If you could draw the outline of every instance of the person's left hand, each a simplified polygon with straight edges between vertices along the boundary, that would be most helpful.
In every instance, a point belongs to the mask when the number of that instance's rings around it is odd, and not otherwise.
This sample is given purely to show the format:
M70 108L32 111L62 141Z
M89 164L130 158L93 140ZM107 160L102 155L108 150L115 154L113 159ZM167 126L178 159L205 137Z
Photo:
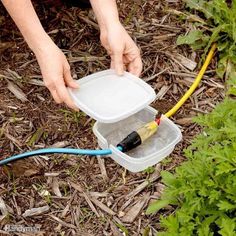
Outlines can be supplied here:
M140 76L142 69L142 62L140 54L140 51L134 42L120 23L115 23L117 24L113 24L105 30L101 28L101 32L100 39L103 46L107 51L111 58L111 68L115 69L115 70L118 75L122 75L124 71L126 69L131 73L137 76Z

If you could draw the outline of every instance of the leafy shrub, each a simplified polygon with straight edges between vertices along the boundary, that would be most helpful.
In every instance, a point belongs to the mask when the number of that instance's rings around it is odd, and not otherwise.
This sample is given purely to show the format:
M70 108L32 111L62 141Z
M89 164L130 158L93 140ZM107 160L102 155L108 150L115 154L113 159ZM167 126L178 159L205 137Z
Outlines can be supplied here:
M161 225L164 231L157 234L159 235L174 236L215 236L219 235L226 236L232 236L236 235L236 100L227 97L224 102L218 105L212 113L200 116L194 120L203 127L203 132L193 140L192 145L185 150L185 154L187 161L180 166L176 168L174 174L166 171L162 171L162 177L166 188L161 198L148 207L147 214L155 213L168 205L172 205L176 206L175 212L167 217L161 217ZM186 44L191 45L194 50L204 48L206 54L213 42L217 43L219 59L216 73L222 78L225 76L228 80L229 89L227 94L236 95L236 0L229 1L221 0L185 0L187 6L196 15L198 20L195 24L195 30L190 31L187 35L178 37L177 45Z
M185 155L188 159L179 167L177 167L174 174L166 171L162 172L163 182L167 186L161 199L149 206L146 213L153 213L170 204L178 206L175 213L165 218L162 217L161 224L167 230L157 235L168 235L173 236L178 235L189 236L193 235L206 236L217 235L228 236L232 236L236 235L236 101L232 99L227 98L223 103L218 105L212 113L207 115L202 115L196 118L196 122L204 127L204 132L194 139L191 146L185 150Z

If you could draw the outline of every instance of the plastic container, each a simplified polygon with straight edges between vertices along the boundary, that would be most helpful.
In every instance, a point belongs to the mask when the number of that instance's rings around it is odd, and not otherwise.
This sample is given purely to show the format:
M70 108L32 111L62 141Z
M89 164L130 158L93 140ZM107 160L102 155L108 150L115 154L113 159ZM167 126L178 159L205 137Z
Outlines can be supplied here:
M111 158L119 164L125 168L132 172L138 172L143 170L159 162L167 156L172 152L176 144L182 139L182 135L180 130L172 121L165 117L162 117L160 125L156 134L155 134L149 139L140 146L126 153L123 153L116 148L116 145L131 132L146 123L153 120L157 114L156 110L149 106L132 115L127 118L117 122L108 124L97 121L93 127L93 131L98 140L99 147L103 149L110 148L112 151Z
M88 115L100 122L107 123L113 123L124 119L141 110L146 107L154 100L156 95L152 87L139 78L127 72L125 72L123 76L116 75L115 71L110 69L110 70L101 71L85 77L76 81L79 85L79 89L68 89L69 92L76 105L77 106Z
M123 153L116 148L117 144L133 131L136 130L144 124L155 119L157 111L149 106L156 96L152 87L137 77L129 73L125 72L123 76L117 76L114 70L107 70L84 77L76 82L79 84L79 89L69 89L69 93L78 107L88 115L97 120L93 128L93 131L97 138L100 148L105 149L110 148L112 151L111 158L119 164L129 170L133 172L141 171L159 162L171 153L177 143L181 140L182 136L180 130L172 121L165 117L162 117L161 122L157 132L145 142L143 144L127 153Z

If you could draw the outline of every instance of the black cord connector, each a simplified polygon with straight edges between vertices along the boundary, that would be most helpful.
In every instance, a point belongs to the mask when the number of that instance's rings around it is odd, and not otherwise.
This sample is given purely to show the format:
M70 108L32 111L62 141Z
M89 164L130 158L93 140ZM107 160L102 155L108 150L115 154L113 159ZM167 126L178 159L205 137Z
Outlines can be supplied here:
M117 145L117 147L121 147L122 148L122 152L127 152L132 149L140 145L142 142L140 135L135 131L134 131L131 133Z

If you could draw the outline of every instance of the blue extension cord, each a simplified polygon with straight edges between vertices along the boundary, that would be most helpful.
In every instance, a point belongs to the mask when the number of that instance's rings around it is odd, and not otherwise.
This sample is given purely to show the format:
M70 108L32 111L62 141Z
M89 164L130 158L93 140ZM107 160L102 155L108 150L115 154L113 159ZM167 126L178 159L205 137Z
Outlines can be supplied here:
M112 154L112 151L110 149L98 150L81 149L63 148L44 148L46 149L41 149L33 151L26 152L24 153L9 157L5 159L0 161L0 166L5 165L11 162L21 159L38 155L52 154L59 153L64 154L83 155L97 156L100 155L108 155ZM122 148L120 147L117 148L121 151L122 151Z

